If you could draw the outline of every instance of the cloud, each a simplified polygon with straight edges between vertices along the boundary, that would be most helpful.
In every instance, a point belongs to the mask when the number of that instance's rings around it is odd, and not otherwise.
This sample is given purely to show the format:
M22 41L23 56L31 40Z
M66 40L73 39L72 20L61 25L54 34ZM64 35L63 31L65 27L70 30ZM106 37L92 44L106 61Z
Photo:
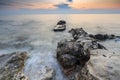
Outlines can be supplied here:
M0 9L27 9L25 8L30 9L57 9L55 8L62 9L72 9L70 8L75 9L108 9L106 8L111 9L116 9L114 8L120 9L120 0L0 0Z
M120 0L92 0L89 2L98 3L109 3L116 4L120 4ZM87 3L89 0L86 0Z
M55 5L54 7L55 4L59 4L59 0L54 1L52 0L0 0L0 9L18 9L27 8L31 9L29 8L34 9L36 8L37 9L55 9ZM66 0L61 0L63 2Z
M0 0L0 9L14 9L23 8L25 6L30 6L32 5L27 3L21 2L20 2L12 0Z
M74 9L120 9L120 0L74 0L72 3L71 2L69 6L73 8Z
M68 0L68 2L73 2L73 0Z
M69 4L63 4L65 3L61 4L55 5L58 9L71 9L71 7L69 7Z

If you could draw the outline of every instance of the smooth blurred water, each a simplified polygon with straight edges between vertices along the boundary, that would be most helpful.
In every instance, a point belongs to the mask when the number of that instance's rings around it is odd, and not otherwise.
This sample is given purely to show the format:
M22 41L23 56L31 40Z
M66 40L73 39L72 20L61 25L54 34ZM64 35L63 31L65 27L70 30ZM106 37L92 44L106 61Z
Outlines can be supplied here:
M26 75L30 77L31 80L40 80L39 75L37 72L42 69L42 65L44 66L48 66L54 68L56 71L56 80L64 80L64 75L62 75L59 65L57 62L56 57L56 52L57 42L63 39L67 39L71 37L71 35L67 32L72 28L78 28L82 27L89 33L94 33L92 34L99 33L106 33L111 34L120 35L120 15L118 14L65 14L67 15L61 14L56 14L46 15L40 14L42 15L22 15L0 16L0 54L11 53L9 52L20 51L27 51L31 57L26 63L25 70ZM108 43L104 43L108 49L109 48L112 51L119 53L120 51L120 41L118 40L114 40L110 41L106 42ZM65 20L67 23L67 30L63 32L53 32L52 30L56 24L59 20ZM114 47L112 46L110 45L114 45ZM42 63L44 64L39 64Z

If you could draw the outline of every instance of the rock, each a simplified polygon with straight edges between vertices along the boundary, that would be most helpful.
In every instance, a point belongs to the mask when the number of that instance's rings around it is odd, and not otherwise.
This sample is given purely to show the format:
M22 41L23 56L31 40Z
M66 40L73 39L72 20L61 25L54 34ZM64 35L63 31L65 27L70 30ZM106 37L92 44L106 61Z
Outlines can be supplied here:
M94 76L89 72L89 69L86 64L81 70L82 71L78 71L80 72L78 73L75 80L100 80L98 78Z
M98 38L100 40L104 40L109 38L110 39L114 38L116 36L112 35L106 35L108 34L104 35L100 34L95 35L89 34L85 31L84 32L83 28L75 28L77 29L72 29L68 32L71 33L73 38L75 38L73 39L81 42L82 41L86 48L87 47L88 48L89 46L89 49L103 49L107 50L104 46L97 42ZM86 43L86 41L87 41L87 42Z
M73 38L75 39L79 39L77 38L83 37L88 35L89 34L82 29L84 28L75 28L77 29L72 29L68 32L71 33Z
M66 22L64 20L60 20L57 24L53 30L54 31L64 31L66 28Z
M91 53L91 50L101 49L105 49L106 51L106 48L102 45L99 43L98 43L96 39L92 39L94 38L94 35L87 35L89 34L82 29L84 28L79 28L75 29L72 29L68 32L72 34L73 39L69 40L63 40L59 42L58 41L57 52L57 59L62 67L64 73L68 78L68 80L100 80L94 76L90 73L88 68L87 66L87 62L89 61Z
M120 56L118 54L120 53L116 54L113 54L112 52L105 50L91 50L91 52L92 54L96 54L97 55L91 55L91 58L89 62L91 63L87 65L89 69L89 72L93 75L98 77L96 78L99 78L101 80L119 80L120 78Z
M61 20L56 24L58 25L62 25L66 24L66 21L62 20Z
M28 57L26 52L13 52L15 53L5 54L0 56L0 80L28 80L26 76L24 75L22 71L23 71L23 69L25 61Z
M92 41L92 45L89 47L93 50L94 49L102 49L106 50L108 49L96 41Z
M77 42L73 40L74 41L70 40L72 41L62 40L64 41L59 42L57 48L57 58L62 67L64 73L68 78L70 80L99 80L95 77L91 75L93 74L90 74L88 69L86 68L88 67L85 67L87 62L89 61L90 57L90 53L89 49L84 49L84 44L83 46L82 42Z
M62 41L58 43L57 52L57 57L60 62L62 63L64 64L62 64L64 68L66 68L70 67L71 64L71 66L77 64L78 62L82 64L79 65L84 65L84 63L88 61L90 57L90 54L88 53L85 52L87 51L84 51L83 47L84 46L79 43L73 41L69 41L65 40L66 41ZM70 65L69 62L69 61L72 61Z
M96 34L94 37L95 39L100 40L105 40L109 38L109 36L108 35Z
M42 71L39 72L40 76L40 78L38 79L43 80L54 80L55 73L54 69L49 67L45 66Z
M104 34L97 34L95 35L89 34L89 37L94 38L94 39L102 41L110 39L115 39L117 37L115 35L111 34L112 35Z
M72 39L70 40L63 40L59 42L58 41L57 52L57 59L59 62L62 68L63 72L69 80L101 80L118 80L119 78L119 69L116 65L116 64L119 65L119 60L119 59L117 59L118 56L115 57L109 56L109 53L106 54L105 52L107 52L108 50L102 45L97 41L103 41L117 38L119 38L114 35L102 34L98 34L92 35L94 34L89 34L86 32L81 28L76 28L78 29L72 29L68 32L72 34ZM98 53L100 50L100 49L104 51L104 52ZM116 67L117 71L114 69L113 68L113 67ZM94 51L96 51L95 55L94 52ZM114 62L114 64L112 64L113 62L113 60ZM118 60L118 61L114 61L115 60L117 60ZM111 54L114 55L116 54ZM91 58L92 55L92 60ZM108 60L109 57L109 62ZM111 65L115 65L113 66ZM96 65L93 65L94 64ZM116 72L118 73L115 73Z
M58 67L56 67L56 63L54 62L56 62L53 56L54 55L50 55L53 53L49 54L45 55L47 54L37 54L31 55L29 59L27 60L26 65L24 69L24 71L27 77L29 77L30 80L56 80L56 77L57 73L56 69L58 69Z

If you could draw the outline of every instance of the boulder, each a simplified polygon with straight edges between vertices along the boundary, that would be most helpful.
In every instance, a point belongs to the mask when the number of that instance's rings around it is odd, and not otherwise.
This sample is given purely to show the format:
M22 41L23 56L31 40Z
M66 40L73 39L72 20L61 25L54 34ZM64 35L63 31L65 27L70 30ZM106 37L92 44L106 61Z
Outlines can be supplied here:
M23 74L23 69L25 61L28 57L27 54L27 52L15 52L13 53L0 55L0 80L28 80L26 76Z
M80 63L84 62L87 62L88 61L90 57L89 53L85 53L87 52L85 50L84 52L83 45L81 45L78 41L78 43L74 41L70 41L64 40L66 41L62 41L58 43L57 50L57 57L59 61L60 59L60 63L63 59L63 62L67 60L64 60L64 58L68 58L67 59L72 61L73 59L73 64L75 64L75 62L82 62ZM65 64L67 64L66 62Z
M66 28L66 21L62 20L60 20L57 24L53 30L54 31L64 31Z
M57 58L62 67L64 73L68 78L70 80L99 80L95 77L91 75L93 74L90 74L88 69L87 66L87 62L89 61L90 57L90 52L89 47L87 48L86 49L82 41L80 42L81 41L67 40L63 40L59 42L57 48Z

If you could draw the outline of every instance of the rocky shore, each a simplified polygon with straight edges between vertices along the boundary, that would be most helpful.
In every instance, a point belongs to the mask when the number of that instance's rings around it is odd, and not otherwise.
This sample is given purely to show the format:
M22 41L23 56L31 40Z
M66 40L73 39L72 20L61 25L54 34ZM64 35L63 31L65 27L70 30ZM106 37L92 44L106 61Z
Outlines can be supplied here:
M58 63L59 63L63 73L67 79L64 80L119 80L120 72L117 66L120 66L119 62L120 60L116 58L118 58L115 53L110 53L106 46L105 46L99 42L104 42L104 41L118 38L120 37L113 34L90 34L87 32L82 28L75 28L77 29L72 29L67 32L71 34L71 39L64 39L58 42L56 51L56 55L55 59L57 59ZM28 53L26 52L12 52L14 53L4 54L0 55L0 80L30 80L24 73L24 71L25 63L28 57ZM40 59L37 59L37 58L41 58L42 60L42 57L35 57L36 59L34 59L32 60L36 60L32 62L39 64L39 68L43 67L41 68L43 69L37 70L40 72L34 72L37 73L41 74L37 76L41 77L40 78L34 80L56 80L55 75L56 77L56 72L54 68L53 70L53 67L49 65L48 66L44 65L44 60L42 63L42 61L37 63L36 61ZM32 64L29 66L30 67ZM34 68L36 67L31 67Z
M58 41L57 52L57 57L58 61L61 65L63 72L68 78L68 80L100 80L99 76L94 75L95 71L94 71L93 75L89 70L90 68L87 66L91 66L92 58L91 60L91 55L97 55L92 53L95 53L93 52L97 50L99 51L100 49L104 51L107 51L107 48L103 46L103 45L99 43L99 41L103 41L113 39L117 38L116 37L115 35L101 34L92 35L94 34L88 34L85 30L84 32L83 28L79 28L75 29L72 29L68 32L72 34L72 39L68 40L63 40L59 42ZM105 54L101 53L98 54L103 54L103 57L106 57ZM108 79L106 79L104 80L108 80ZM112 80L110 78L109 80Z
M0 80L28 80L28 79L23 73L23 69L25 62L26 59L28 58L27 53L28 52L15 52L13 53L12 53L0 55Z

